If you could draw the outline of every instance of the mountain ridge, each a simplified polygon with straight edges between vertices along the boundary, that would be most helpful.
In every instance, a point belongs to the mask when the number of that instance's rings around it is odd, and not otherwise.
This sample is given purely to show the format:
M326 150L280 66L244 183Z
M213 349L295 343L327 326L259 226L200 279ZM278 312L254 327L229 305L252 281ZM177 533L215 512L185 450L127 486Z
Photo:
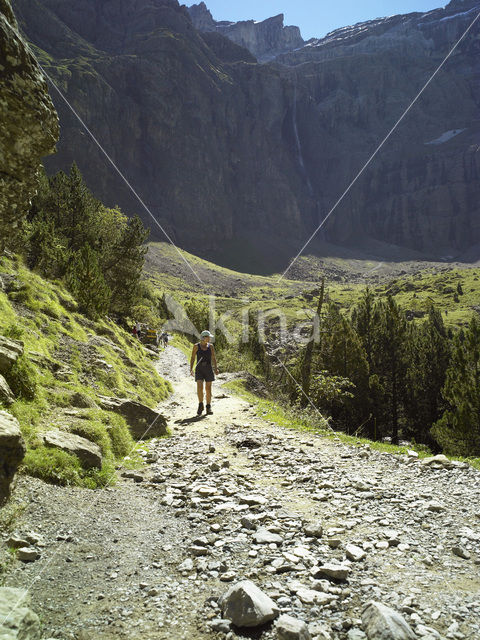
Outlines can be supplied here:
M251 53L217 33L201 33L194 28L188 11L174 0L115 4L114 28L102 25L114 5L81 0L82 15L98 15L78 26L78 11L67 14L69 6L54 0L16 1L22 27L68 98L106 148L174 241L193 253L228 262L229 266L249 269L241 247L251 246L255 254L292 256L322 220L446 54L448 47L466 28L464 15L454 16L459 7L469 10L479 3L454 3L426 15L431 26L413 29L402 24L415 18L385 19L399 23L386 34L362 36L362 27L355 28L351 45L309 46L279 56L273 63L255 64ZM422 252L426 257L458 256L480 241L478 199L480 175L478 140L480 94L476 62L478 23L384 148L326 224L320 239L336 244L361 247L372 240ZM128 213L139 213L141 208L54 95L63 126L58 155L46 162L49 171L65 168L75 158L94 192L108 204L120 204ZM457 129L460 133L439 144L428 144ZM368 29L385 30L385 21L374 23ZM155 237L162 236L154 224Z

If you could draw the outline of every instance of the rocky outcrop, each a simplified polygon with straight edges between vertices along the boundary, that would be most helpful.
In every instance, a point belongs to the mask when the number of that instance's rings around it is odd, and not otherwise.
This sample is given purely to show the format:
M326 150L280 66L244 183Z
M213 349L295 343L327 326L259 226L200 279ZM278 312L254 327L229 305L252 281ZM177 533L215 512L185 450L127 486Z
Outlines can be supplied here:
M164 436L167 432L167 422L165 417L161 414L140 403L133 400L100 396L100 405L102 409L116 412L124 417L128 425L133 436L137 440Z
M47 85L35 59L28 49L18 31L18 27L10 5L9 0L0 0L0 94L2 98L0 102L0 129L2 133L0 137L0 248L6 245L25 214L31 198L35 193L37 185L37 174L42 157L53 152L59 133L57 115L47 91Z
M9 587L0 587L0 638L7 640L40 640L41 636L41 624L37 615L29 608L30 602L30 596L27 590Z
M194 26L200 31L215 31L248 50L261 62L271 61L280 54L291 51L305 44L298 27L294 26L284 26L284 15L280 14L262 21L251 20L235 22L215 21L204 2L197 5L193 5L188 9Z
M19 357L23 354L24 349L23 342L0 336L0 373L4 374L8 373Z
M43 434L43 441L46 446L60 449L66 452L74 455L78 457L83 467L87 469L96 468L101 468L102 464L102 456L100 447L89 440L75 434L57 430L53 430Z
M28 37L51 57L51 71L75 107L105 145L165 230L183 247L227 265L248 270L260 269L264 261L274 269L295 253L348 186L471 21L478 0L467 0L427 13L396 16L349 27L277 57L274 64L254 64L246 51L221 36L237 28L241 43L255 49L252 33L259 33L260 25L240 26L224 23L200 34L193 26L188 10L172 0L128 2L106 3L82 0L74 5L50 0L16 0L17 10ZM432 257L456 256L480 242L480 157L477 134L480 99L478 22L337 208L322 231L323 240L369 251L391 244ZM46 163L50 170L65 169L75 158L96 196L131 213L141 212L139 205L89 140L58 101L59 112L65 124L57 156ZM156 224L145 214L157 239L165 239ZM264 26L279 31L281 22L278 17ZM209 19L203 10L202 25L208 30Z
M0 373L0 404L5 404L3 405L8 406L14 402L14 396L7 382L4 377Z
M0 507L9 496L14 479L18 467L25 455L26 449L18 421L12 415L7 412L0 410Z

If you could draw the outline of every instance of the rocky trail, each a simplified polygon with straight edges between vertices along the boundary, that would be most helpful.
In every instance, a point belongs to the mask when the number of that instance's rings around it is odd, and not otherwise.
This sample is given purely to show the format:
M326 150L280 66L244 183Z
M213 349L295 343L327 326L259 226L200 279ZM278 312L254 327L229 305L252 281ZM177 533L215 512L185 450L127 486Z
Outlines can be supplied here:
M38 613L44 626L44 636L82 640L125 638L161 639L278 638L359 640L369 638L479 639L480 635L480 474L466 465L427 461L343 444L338 439L284 429L257 416L252 405L223 391L220 383L232 376L222 374L214 385L213 416L192 418L196 408L195 389L184 354L170 346L160 354L157 370L174 384L174 394L158 408L169 418L172 437L153 440L145 454L146 466L138 471L119 471L120 481L113 487L97 491L56 487L23 476L13 496L14 504L24 504L15 535L28 541L39 557L33 561L14 560L7 569L5 586L30 588L32 609ZM242 580L251 580L264 594L256 612L271 610L248 630L232 626L224 613L238 610L238 590L221 604L218 598ZM395 610L377 608L361 618L364 606L373 600ZM284 613L307 624L295 623L283 617ZM267 622L280 612L281 622ZM382 635L390 625L392 635Z

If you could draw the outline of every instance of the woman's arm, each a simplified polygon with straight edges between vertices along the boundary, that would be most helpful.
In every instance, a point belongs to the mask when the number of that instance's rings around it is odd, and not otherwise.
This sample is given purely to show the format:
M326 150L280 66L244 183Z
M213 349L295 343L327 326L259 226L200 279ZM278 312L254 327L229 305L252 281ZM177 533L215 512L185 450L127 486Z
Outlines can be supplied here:
M217 363L215 350L212 343L211 347L212 351L212 363L216 374L218 374L218 367Z
M190 374L193 375L193 368L195 360L196 354L197 354L198 346L196 343L193 348L191 357L190 362Z

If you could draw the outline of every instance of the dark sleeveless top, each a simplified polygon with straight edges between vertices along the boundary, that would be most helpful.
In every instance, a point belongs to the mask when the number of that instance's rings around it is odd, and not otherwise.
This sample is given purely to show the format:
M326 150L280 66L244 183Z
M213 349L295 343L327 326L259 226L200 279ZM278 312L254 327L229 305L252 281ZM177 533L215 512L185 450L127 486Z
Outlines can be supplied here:
M207 346L207 349L203 350L200 345L200 343L197 343L197 365L204 366L211 365L211 358L212 354L210 342Z

